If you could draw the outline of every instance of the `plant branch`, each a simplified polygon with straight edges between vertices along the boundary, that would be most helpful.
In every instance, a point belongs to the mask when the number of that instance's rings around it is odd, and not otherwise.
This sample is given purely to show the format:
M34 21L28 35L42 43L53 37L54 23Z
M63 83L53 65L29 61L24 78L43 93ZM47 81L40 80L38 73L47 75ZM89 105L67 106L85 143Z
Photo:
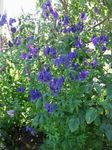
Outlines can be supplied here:
M105 22L105 21L109 19L109 17L106 18L97 24L87 30L88 31L89 31L98 26Z

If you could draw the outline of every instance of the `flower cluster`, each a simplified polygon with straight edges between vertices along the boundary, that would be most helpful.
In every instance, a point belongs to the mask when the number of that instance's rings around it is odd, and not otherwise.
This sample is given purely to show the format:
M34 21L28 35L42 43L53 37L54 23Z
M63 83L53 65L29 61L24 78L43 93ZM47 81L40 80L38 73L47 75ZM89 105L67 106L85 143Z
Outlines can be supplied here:
M46 102L45 106L46 110L50 113L52 113L56 110L57 106L57 104L55 102L52 107L51 107L50 103Z
M102 45L101 50L102 51L106 51L107 50L106 45L109 41L109 37L104 35L102 35L99 37L95 35L93 35L92 40L92 44L93 42L94 46L98 46L96 45L101 44Z
M66 33L75 33L82 32L84 27L82 23L81 22L77 22L79 23L72 25L68 27L64 24L64 27L61 31L61 32Z
M89 72L86 70L81 70L76 78L77 80L81 80L82 81L86 78L88 77Z
M37 57L38 56L38 52L39 52L38 48L36 48L31 45L29 47L29 56L32 57Z
M21 54L21 58L24 59L26 59L37 58L37 57L39 53L39 49L34 47L31 45L29 45L29 53L28 54L24 52Z
M48 56L50 55L51 56L54 58L56 58L56 50L54 48L50 47L46 47L45 51L45 55Z
M104 35L101 35L100 38L100 42L103 44L105 44L109 42L109 37Z
M42 98L42 94L36 89L32 89L30 92L31 102L35 102L36 99L41 99Z
M42 82L49 82L52 78L52 76L49 70L46 69L48 68L43 67L41 71L38 75L38 80Z
M62 76L61 75L60 79L56 78L52 78L54 79L50 81L50 88L53 92L54 96L58 96L57 95L59 92L64 82L64 77Z
M55 59L55 62L54 60L55 65L59 68L62 64L65 64L67 68L69 67L70 63L70 61L76 58L77 57L77 53L78 52L74 51L72 52L71 52L67 54L65 55L67 56L62 56L62 54L59 58Z
M56 10L52 8L52 6L50 0L47 0L45 4L43 6L43 14L48 20L50 12L51 14L54 18L56 20L57 20L59 16Z
M65 57L61 55L59 58L55 59L55 61L54 62L57 67L60 67L62 63L63 64L65 60Z

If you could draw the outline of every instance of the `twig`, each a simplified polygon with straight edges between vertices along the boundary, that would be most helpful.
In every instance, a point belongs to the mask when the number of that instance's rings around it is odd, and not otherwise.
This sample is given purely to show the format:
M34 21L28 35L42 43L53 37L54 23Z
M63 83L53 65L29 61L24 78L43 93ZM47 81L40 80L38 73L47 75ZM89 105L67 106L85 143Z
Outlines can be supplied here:
M109 20L109 17L106 18L97 24L87 30L88 31L89 31L98 26L105 22L108 18Z

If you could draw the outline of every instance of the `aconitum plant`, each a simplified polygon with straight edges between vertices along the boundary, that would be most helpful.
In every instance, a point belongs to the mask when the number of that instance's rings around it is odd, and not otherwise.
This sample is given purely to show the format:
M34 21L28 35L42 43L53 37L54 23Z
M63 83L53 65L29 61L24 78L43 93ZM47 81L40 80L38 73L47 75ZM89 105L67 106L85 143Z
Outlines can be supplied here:
M18 20L13 18L7 19L6 15L0 16L0 25L3 26L7 22L13 38L7 42L8 48L5 54L8 56L5 63L6 68L1 77L1 85L2 87L1 98L4 105L1 105L3 114L2 119L9 121L7 122L17 121L20 126L26 125L25 130L35 136L40 130L46 133L46 139L40 149L57 150L80 150L85 149L90 150L101 150L106 147L111 146L112 138L112 117L111 113L112 85L112 73L105 69L105 64L110 62L111 58L105 53L109 53L109 49L111 48L111 41L110 34L103 31L103 26L101 31L99 24L93 27L88 29L88 25L90 22L89 17L92 15L84 9L80 12L75 19L71 13L72 9L70 12L61 11L49 0L47 0L42 6L41 17L36 23L37 18L33 20L33 16L23 16L19 18L19 24L15 28L14 23ZM100 12L99 8L93 7L91 12L98 16ZM64 4L64 9L68 9L65 6ZM99 27L96 31L97 26ZM37 27L38 31L36 32Z

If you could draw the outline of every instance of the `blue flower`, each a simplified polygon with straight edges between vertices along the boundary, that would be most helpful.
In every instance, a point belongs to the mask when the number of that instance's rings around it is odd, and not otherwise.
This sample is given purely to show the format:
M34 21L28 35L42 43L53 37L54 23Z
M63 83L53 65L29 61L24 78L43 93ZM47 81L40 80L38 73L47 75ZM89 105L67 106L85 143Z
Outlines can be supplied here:
M54 11L53 9L50 5L49 9L50 13L51 13L55 20L58 20L59 15L58 14L55 9Z
M29 126L26 126L26 131L29 132L34 136L36 135L36 133L35 129Z
M46 68L42 68L41 72L38 74L38 80L42 82L48 82L52 79L52 75L51 74Z
M50 0L46 0L46 6L50 7L51 5L51 4Z
M11 27L11 31L14 33L16 33L16 28L15 27Z
M104 46L102 46L101 49L102 51L106 51L108 49Z
M68 53L65 58L65 64L67 68L70 66L70 61L75 58L76 58L77 54L77 52L75 51Z
M100 10L96 7L94 7L94 11L97 15L99 11Z
M16 45L19 46L21 45L21 42L19 37L16 37L15 42Z
M6 24L7 22L7 16L5 14L1 16L0 19L0 26L2 26Z
M84 65L87 66L88 64L87 58L84 58Z
M52 7L51 5L49 8L50 13L53 14L54 12L53 8Z
M71 66L73 70L76 70L79 66L79 64L74 62L72 62L72 66Z
M82 12L80 17L82 18L80 19L86 20L87 19L87 15L83 12Z
M109 37L104 35L101 35L100 37L100 41L102 44L107 43L108 43L109 39Z
M28 38L28 43L30 43L34 38L33 34L32 36L31 34Z
M41 99L42 98L42 94L37 90L36 89L32 89L30 92L31 102L35 102L36 99Z
M22 87L17 88L17 91L21 93L24 93L25 89L25 87L24 87L20 86Z
M76 40L75 44L76 48L81 49L83 44L82 39L78 40Z
M16 22L16 19L12 18L10 18L9 21L9 25L12 26L12 24Z
M45 105L45 107L47 111L47 112L52 113L57 109L57 104L55 102L52 107L48 101Z
M70 59L69 54L67 54L65 60L65 64L67 69L68 68L70 64Z
M98 64L97 60L95 58L91 63L92 67L95 68Z
M22 60L23 59L27 59L27 55L28 57L27 53L23 52L21 55Z
M60 67L62 63L61 63L60 59L56 59L55 61L55 65L59 68Z
M62 25L60 24L62 23L60 19L58 19L58 26Z
M28 54L31 56L37 57L38 56L38 52L39 50L38 49L33 47L33 46L30 45L29 48L30 53Z
M52 15L54 16L55 20L58 20L59 15L58 14L55 10Z
M50 52L50 47L46 47L45 52L44 52L46 56L49 56Z
M45 52L44 52L46 56L49 56L50 55L54 58L56 58L56 50L54 48L50 47L46 47Z
M67 33L69 31L65 26L62 31L64 32L62 33Z
M95 35L93 35L92 40L93 44L96 46L99 42L99 38Z
M58 96L56 95L58 94L60 90L62 85L63 85L64 81L64 77L62 77L64 76L60 77L60 79L55 78L51 81L50 82L50 88L53 92L54 96Z
M79 22L78 24L77 22L76 29L81 32L82 32L84 27L83 24L84 23Z
M76 58L77 54L77 52L75 51L69 53L69 58L72 59Z
M45 3L42 8L43 12L43 14L48 20L49 18L49 14L47 9L47 5Z
M59 58L55 59L55 65L58 67L60 67L62 63L63 65L65 58L64 56L60 56Z
M89 72L86 70L87 71L84 70L82 71L80 71L78 76L79 80L83 81L84 79L88 77Z
M74 33L78 32L77 31L77 26L76 25L72 25L70 28L70 31Z
M64 25L67 26L69 24L70 20L69 16L67 15L65 15L64 18Z

